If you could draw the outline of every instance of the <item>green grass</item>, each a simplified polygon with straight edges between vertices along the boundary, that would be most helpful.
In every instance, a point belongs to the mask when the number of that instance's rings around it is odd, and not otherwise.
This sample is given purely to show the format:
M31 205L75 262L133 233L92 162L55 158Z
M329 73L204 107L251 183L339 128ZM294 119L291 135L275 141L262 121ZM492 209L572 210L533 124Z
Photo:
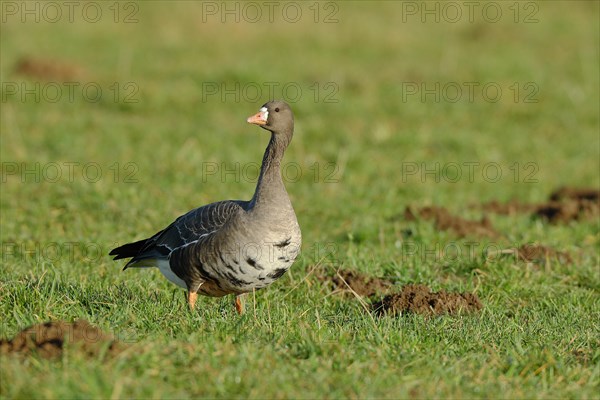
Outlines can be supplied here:
M481 212L467 205L491 200L541 202L559 185L600 187L598 2L538 2L537 23L515 23L509 3L502 3L503 18L492 24L476 13L474 22L440 23L404 13L402 3L340 3L336 23L314 23L309 4L303 4L304 19L291 24L278 17L274 23L220 22L218 15L203 22L201 2L156 2L140 4L136 24L113 23L108 4L103 4L104 19L92 25L76 14L75 22L40 23L11 16L2 25L0 72L2 76L1 157L3 162L0 291L1 337L12 336L25 326L47 320L84 318L132 344L131 349L117 357L86 358L71 351L60 361L2 359L0 395L5 398L255 397L259 398L416 397L597 398L600 387L600 229L596 221L554 226L525 216L489 216L503 237L491 244L503 248L535 241L573 254L570 264L527 265L509 257L487 259L483 249L488 242L476 237L459 240L448 232L437 232L430 222L409 222L397 217L407 205L443 205L463 217L480 218ZM202 96L203 83L229 84L297 83L304 92L292 106L296 114L296 134L284 162L297 162L302 175L287 184L303 233L303 255L281 280L248 300L249 313L239 318L228 299L200 298L197 312L187 312L182 292L161 277L158 271L120 271L122 265L105 255L113 246L150 235L193 207L225 198L250 199L255 183L240 168L260 161L268 136L244 120L269 98ZM328 288L307 275L316 263L394 277L398 284L423 283L434 289L475 291L485 306L480 314L467 316L372 318L357 301L330 294ZM7 83L48 86L47 81L14 73L18 58L25 56L77 65L84 71L80 82L96 82L104 92L99 102L84 101L79 90L73 103L64 94L56 103L8 93ZM478 91L473 102L464 95L458 102L403 94L407 84L434 86L438 83L496 83L503 91L498 102L487 102ZM407 174L406 168L479 162L472 180L464 175L456 182ZM504 175L495 183L482 176L482 166L498 164ZM240 166L239 174L207 174L206 166ZM430 253L456 244L463 250L458 257ZM128 81L134 83L136 104L124 102ZM537 90L534 103L524 103L531 81ZM50 162L58 164L63 176L54 183ZM332 81L336 103L324 102ZM103 174L95 183L94 169L81 170L89 162ZM516 82L520 90L517 102L510 87ZM71 178L65 163L78 163ZM329 162L338 167L327 180ZM114 102L114 81L122 91ZM407 228L414 232L408 240L401 233ZM417 249L407 253L407 240Z

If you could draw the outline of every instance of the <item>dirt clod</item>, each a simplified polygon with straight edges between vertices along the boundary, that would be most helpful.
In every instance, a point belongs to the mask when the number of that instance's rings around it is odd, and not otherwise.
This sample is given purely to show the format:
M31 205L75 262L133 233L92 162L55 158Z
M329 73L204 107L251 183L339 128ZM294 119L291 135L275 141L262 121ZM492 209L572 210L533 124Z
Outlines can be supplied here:
M537 209L537 205L522 203L515 200L512 200L506 203L501 203L495 200L487 203L482 204L481 208L485 211L503 215L514 215L519 213L532 212Z
M573 221L597 220L600 216L600 190L587 188L579 188L563 187L552 192L547 202L536 204L521 203L515 200L505 203L501 203L494 201L484 204L480 207L486 211L502 214L531 213L532 216L546 220L551 223L566 223Z
M122 344L85 320L78 320L73 323L58 321L48 322L27 327L17 334L12 340L4 339L0 340L0 354L19 354L27 356L36 354L43 358L55 358L60 357L67 346L74 346L90 356L98 354L104 346L108 346L108 352L115 355L123 350Z
M84 73L82 68L74 64L47 59L42 59L27 57L22 57L17 63L15 67L15 72L21 75L37 79L48 81L60 81L64 82L71 81L78 81L83 77Z
M467 293L459 293L442 291L434 293L427 286L412 284L404 286L399 293L391 293L394 286L392 281L385 279L374 277L348 270L338 270L335 275L327 275L322 271L316 274L318 280L330 284L331 290L350 293L348 286L355 292L361 296L370 298L372 312L381 315L386 314L395 315L401 313L415 313L428 315L449 314L454 314L462 312L474 312L481 309L482 305L479 299L475 294ZM379 300L380 295L386 296Z
M347 270L339 270L333 275L327 275L324 271L316 274L318 280L329 283L333 290L338 290L349 294L353 291L360 296L367 297L388 292L393 288L393 283L389 280L368 276L355 271Z
M434 219L436 228L442 230L451 230L460 237L473 236L494 238L500 236L493 227L489 219L485 216L479 221L468 220L460 217L454 216L444 207L429 206L419 209L416 214L410 207L406 207L404 214L405 219L409 221L416 220L416 215L423 219L428 220Z
M580 221L583 220L598 221L600 214L600 190L587 188L584 189L580 188L563 187L554 191L550 196L550 202L545 206L540 208L536 211L536 215L543 217L554 223L559 222L568 222L574 220Z
M600 203L596 199L595 201L583 199L581 200L553 201L539 206L534 213L535 216L545 219L552 223L567 223L571 221L577 221L598 219L600 212Z
M518 248L517 252L519 260L541 264L554 259L564 263L571 263L572 261L571 256L566 252L561 252L547 246L530 244L526 244Z
M588 188L580 189L582 188L562 187L553 192L550 196L550 201L558 201L566 199L577 200L600 201L600 190Z
M423 285L405 285L401 292L388 295L381 300L373 303L372 308L375 313L381 315L395 315L403 313L413 313L431 315L466 313L478 311L483 307L477 295L470 293L458 293L442 291L438 292L431 292L431 289Z

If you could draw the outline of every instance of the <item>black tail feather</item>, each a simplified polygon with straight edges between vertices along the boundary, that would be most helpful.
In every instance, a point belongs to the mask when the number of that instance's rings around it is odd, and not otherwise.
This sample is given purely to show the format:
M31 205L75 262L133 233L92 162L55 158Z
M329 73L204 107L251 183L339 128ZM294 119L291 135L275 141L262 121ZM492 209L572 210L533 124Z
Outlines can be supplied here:
M116 257L112 258L115 260L134 257L139 254L145 245L148 239L144 239L139 241L131 243L126 244L116 248L110 251L109 255Z

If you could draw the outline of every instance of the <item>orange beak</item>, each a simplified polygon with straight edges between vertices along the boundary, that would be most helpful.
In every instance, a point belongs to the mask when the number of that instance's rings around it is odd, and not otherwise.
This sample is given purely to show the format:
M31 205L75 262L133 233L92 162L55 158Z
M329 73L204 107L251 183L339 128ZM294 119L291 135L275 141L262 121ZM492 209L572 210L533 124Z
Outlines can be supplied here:
M247 122L253 124L261 126L267 124L267 112L261 111L256 114L252 116L247 118Z

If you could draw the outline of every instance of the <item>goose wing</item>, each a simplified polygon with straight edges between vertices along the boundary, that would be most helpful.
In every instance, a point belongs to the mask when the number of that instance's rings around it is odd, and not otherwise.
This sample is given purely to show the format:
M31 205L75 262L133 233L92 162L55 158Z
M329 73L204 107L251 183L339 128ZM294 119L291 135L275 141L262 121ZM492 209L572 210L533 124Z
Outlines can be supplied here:
M224 226L232 217L244 209L242 201L222 201L197 208L179 217L165 229L146 239L121 246L112 250L109 254L114 255L116 259L133 257L123 268L136 267L154 266L155 260L167 259L174 250L199 240L214 233Z

